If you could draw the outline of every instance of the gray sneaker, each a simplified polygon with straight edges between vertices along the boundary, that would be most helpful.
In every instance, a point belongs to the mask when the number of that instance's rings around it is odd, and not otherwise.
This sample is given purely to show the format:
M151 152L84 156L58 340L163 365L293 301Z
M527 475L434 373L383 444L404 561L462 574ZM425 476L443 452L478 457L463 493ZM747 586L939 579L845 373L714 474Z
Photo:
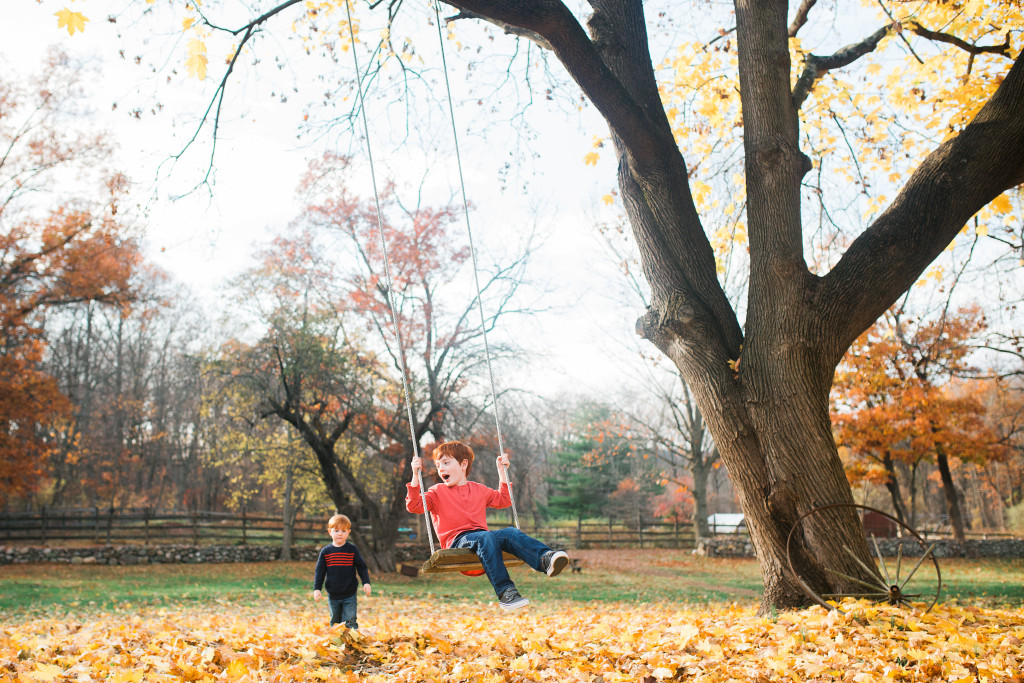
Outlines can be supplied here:
M511 610L520 608L529 604L529 600L521 596L517 589L513 586L505 590L501 595L499 599L500 605L503 609Z
M551 551L543 556L543 564L546 574L550 577L557 576L568 564L568 555L563 551Z

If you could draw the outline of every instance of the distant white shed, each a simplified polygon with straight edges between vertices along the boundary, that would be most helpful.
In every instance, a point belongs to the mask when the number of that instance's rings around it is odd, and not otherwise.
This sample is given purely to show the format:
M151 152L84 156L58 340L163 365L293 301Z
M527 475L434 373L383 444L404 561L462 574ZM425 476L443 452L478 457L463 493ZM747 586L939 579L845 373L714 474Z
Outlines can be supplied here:
M725 534L736 533L746 528L744 515L740 513L716 513L708 516L708 521L709 533L714 534Z

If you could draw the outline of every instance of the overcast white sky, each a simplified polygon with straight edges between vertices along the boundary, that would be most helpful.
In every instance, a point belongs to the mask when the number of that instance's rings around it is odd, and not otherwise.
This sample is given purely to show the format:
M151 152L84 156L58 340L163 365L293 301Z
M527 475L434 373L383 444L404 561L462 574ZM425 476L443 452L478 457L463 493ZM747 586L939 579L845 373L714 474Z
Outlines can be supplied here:
M162 73L157 79L130 63L133 54L163 55L168 69L181 68L185 50L173 34L121 41L115 30L130 32L130 27L108 24L106 5L121 7L124 2L43 0L5 8L0 28L0 53L7 67L27 74L37 66L47 46L58 45L97 69L94 88L98 121L120 141L123 167L133 178L148 206L147 235L149 257L214 306L224 279L246 266L252 247L297 215L295 188L309 158L325 145L341 148L363 144L346 131L335 131L317 140L296 137L308 96L293 93L286 104L266 96L268 82L248 82L242 73L230 93L242 93L228 103L216 157L216 182L211 196L203 190L176 201L170 200L201 178L207 156L201 147L176 164L167 161L193 132L195 118L206 106L213 80L220 77L214 59L206 83L178 78L180 85L168 86ZM469 198L477 207L470 216L482 261L535 226L545 243L533 262L533 278L549 285L551 311L512 331L538 359L515 377L498 377L499 386L533 386L549 396L564 392L615 393L638 377L633 324L642 307L621 306L623 279L592 223L603 216L599 198L614 187L614 160L607 149L597 167L583 165L594 135L605 135L606 129L593 112L585 110L574 118L532 107L534 138L515 137L511 121L503 134L500 120L484 131L459 133ZM379 117L370 129L379 176L392 173L409 186L399 189L413 195L423 172L408 162L408 149L394 155L394 131L384 130ZM68 4L91 18L85 33L72 36L58 26L53 12ZM136 120L127 115L135 103L152 102L155 95L164 106L163 113ZM447 193L457 192L453 155L442 156ZM439 136L450 136L443 110L429 117ZM466 119L479 114L457 104L456 117ZM525 165L513 168L503 184L500 168L520 161ZM321 84L310 80L308 92L320 92ZM118 46L125 45L128 59L118 59ZM420 166L436 162L437 156L417 161ZM508 155L508 146L519 148L519 154ZM424 50L424 59L440 59ZM289 71L306 68L293 62Z

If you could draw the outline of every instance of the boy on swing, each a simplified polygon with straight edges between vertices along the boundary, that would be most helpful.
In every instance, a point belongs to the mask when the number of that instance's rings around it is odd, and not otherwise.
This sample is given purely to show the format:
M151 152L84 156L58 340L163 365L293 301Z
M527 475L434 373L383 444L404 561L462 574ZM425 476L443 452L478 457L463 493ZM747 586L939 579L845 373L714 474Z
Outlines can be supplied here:
M429 488L425 493L426 504L442 548L469 548L477 554L503 609L515 609L528 605L530 601L521 596L510 578L502 557L503 551L515 555L537 571L546 573L549 577L558 575L568 564L568 554L552 549L514 527L491 531L486 527L486 508L502 509L512 505L506 469L509 464L509 457L502 453L497 459L499 475L499 491L468 479L475 456L471 448L456 440L437 445L432 455L441 482ZM421 457L412 458L412 480L407 486L406 509L412 513L423 513L423 504L419 483L419 474L422 468Z

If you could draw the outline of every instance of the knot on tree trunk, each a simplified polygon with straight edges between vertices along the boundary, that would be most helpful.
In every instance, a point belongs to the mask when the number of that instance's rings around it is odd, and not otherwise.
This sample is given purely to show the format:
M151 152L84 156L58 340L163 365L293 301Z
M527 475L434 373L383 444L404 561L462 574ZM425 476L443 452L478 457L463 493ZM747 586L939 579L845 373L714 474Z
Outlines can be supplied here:
M646 313L637 319L635 329L638 336L653 341L662 336L667 327L675 327L674 333L679 333L679 327L687 324L694 318L695 312L693 305L688 302L684 294L675 292L662 299L654 301L647 309Z
M809 156L801 151L799 152L800 158L800 176L801 178L813 169L813 163Z
M798 519L797 504L798 500L795 492L786 480L778 480L768 484L765 496L766 503L772 519L784 539Z
M797 173L800 178L807 174L814 167L811 159L801 150L782 140L769 138L755 145L753 150L748 159L748 165L755 166L768 171L781 167L786 167Z
M619 55L625 52L625 47L617 33L613 29L607 18L596 12L590 18L587 23L592 40L598 51L605 55Z

